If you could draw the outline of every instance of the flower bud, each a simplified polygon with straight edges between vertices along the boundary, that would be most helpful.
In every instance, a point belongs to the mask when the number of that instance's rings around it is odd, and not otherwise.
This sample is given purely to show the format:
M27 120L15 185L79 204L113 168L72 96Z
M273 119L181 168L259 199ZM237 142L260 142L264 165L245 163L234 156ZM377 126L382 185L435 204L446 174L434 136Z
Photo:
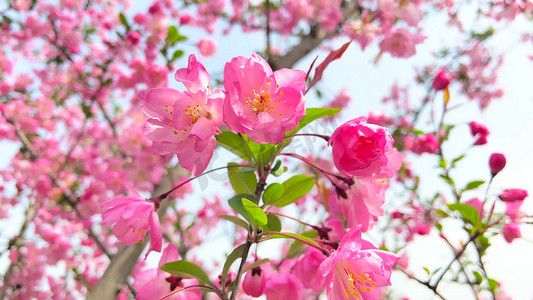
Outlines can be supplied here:
M450 78L446 73L444 70L441 70L434 79L433 82L433 88L438 91L441 90L445 89L449 86L450 82Z
M494 176L500 172L505 167L506 163L506 159L504 155L500 153L494 153L490 156L489 163L489 164L491 171L492 176Z
M248 295L254 297L258 297L262 295L265 287L265 279L263 275L260 267L256 267L246 273L242 285L244 292Z

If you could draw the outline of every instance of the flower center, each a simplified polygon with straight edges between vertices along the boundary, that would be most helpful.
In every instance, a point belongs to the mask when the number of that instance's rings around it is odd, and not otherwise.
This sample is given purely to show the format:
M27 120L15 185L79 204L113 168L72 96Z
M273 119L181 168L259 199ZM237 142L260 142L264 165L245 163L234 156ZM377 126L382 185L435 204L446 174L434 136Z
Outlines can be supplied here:
M253 98L247 97L245 104L247 105L251 105L252 110L257 114L261 112L266 112L272 115L273 110L274 111L275 107L272 103L272 101L270 97L270 93L264 90L262 86L259 86L259 93L256 93L256 90L252 90ZM266 83L264 87L269 89L270 83Z
M346 287L345 285L346 299L349 300L352 294L355 298L357 300L363 299L361 292L370 292L374 286L376 288L376 283L371 279L369 274L360 272L355 275L352 271L345 267L343 267L345 273L347 277L349 283Z
M204 111L198 103L197 105L193 106L187 106L186 110L185 108L185 113L191 117L191 121L193 125L198 119L200 119L201 117L205 117L209 119L210 115L207 111L206 113L205 110Z

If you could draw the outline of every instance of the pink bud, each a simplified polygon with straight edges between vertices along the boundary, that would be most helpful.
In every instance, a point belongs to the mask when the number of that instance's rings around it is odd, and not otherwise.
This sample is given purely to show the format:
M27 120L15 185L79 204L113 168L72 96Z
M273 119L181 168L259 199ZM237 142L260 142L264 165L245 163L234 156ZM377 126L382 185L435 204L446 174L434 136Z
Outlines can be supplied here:
M183 25L184 25L190 22L192 18L191 14L185 13L180 16L180 24Z
M433 82L433 88L438 91L447 88L450 83L450 78L443 69L442 71L440 71L434 79Z
M126 39L133 45L137 45L139 42L141 38L141 36L139 32L135 31L129 31L126 36Z
M254 297L258 297L262 295L265 287L265 279L263 275L262 276L262 271L260 267L257 267L247 272L244 278L242 285L244 292L248 295Z
M528 195L527 191L522 189L507 189L502 192L499 196L502 201L506 202L510 202L523 201Z
M504 155L500 153L494 153L490 156L489 163L489 164L491 171L492 176L494 176L500 172L505 167L506 163L506 159Z

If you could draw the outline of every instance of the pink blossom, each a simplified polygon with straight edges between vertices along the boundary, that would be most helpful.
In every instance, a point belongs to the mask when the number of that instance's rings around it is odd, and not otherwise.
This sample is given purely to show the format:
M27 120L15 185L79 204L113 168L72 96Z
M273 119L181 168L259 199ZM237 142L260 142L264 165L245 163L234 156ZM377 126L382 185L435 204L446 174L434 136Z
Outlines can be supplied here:
M504 155L500 153L492 153L489 159L489 165L491 172L492 176L494 176L504 169L504 168L506 164L506 159Z
M511 243L514 239L519 238L521 237L521 233L519 224L515 223L511 223L504 225L504 226L501 232L503 236L507 243Z
M145 259L151 251L161 252L162 243L162 234L158 217L154 203L142 198L134 189L128 187L130 191L131 196L118 197L103 205L102 222L102 226L110 226L114 223L113 232L116 237L127 246L140 242L144 239L149 230L151 234L149 251L145 254Z
M143 97L145 102L144 111L150 117L145 125L145 136L153 141L154 152L161 155L176 153L181 165L195 176L200 174L206 169L213 154L216 143L214 135L220 133L217 127L222 124L221 108L223 92L217 89L212 94L209 88L210 77L202 64L197 61L195 55L190 55L188 67L180 69L176 72L175 78L184 84L188 91L183 92L168 88L158 88L149 90Z
M382 168L385 168L389 162L388 155L393 149L393 145L394 141L386 128L376 125L366 123L366 117L363 116L347 122L340 126L334 131L329 140L328 145L332 146L332 150L333 160L336 167L341 173L347 176L371 176L379 174Z
M440 144L438 140L433 133L429 133L422 136L417 136L413 139L411 136L405 137L405 147L410 150L414 153L420 155L424 153L429 153L433 154L437 152L439 148L439 144Z
M450 78L446 73L444 70L441 70L435 77L432 83L433 88L438 91L441 90L445 89L449 86L450 82Z
M420 34L414 34L410 32L404 28L395 28L386 34L384 38L379 44L380 49L385 52L389 52L393 57L406 58L411 56L415 54L416 50L415 46L420 43L424 41L426 37Z
M380 287L391 285L390 281L391 269L398 260L398 256L392 253L378 250L369 242L361 238L360 226L356 226L349 231L340 241L339 248L323 261L318 270L318 276L322 278L322 284L326 285L328 300L337 299L345 299L349 300L364 299L378 299L380 294Z
M188 286L197 284L196 279L186 279L166 273L160 269L163 264L179 260L179 255L177 247L170 243L163 252L157 268L153 268L145 270L136 275L133 286L137 292L136 300L143 300L158 299L170 293L178 288L182 288ZM176 293L166 299L176 300L195 299L202 299L200 291L193 292L183 291L182 292Z
M264 291L265 287L265 276L260 267L256 267L246 273L243 280L242 285L243 291L248 295L254 297L258 297L262 295Z
M293 275L288 273L277 273L271 272L266 279L266 283L264 292L267 300L299 299L302 299L303 291L303 286L301 282Z
M216 53L217 49L217 41L213 39L209 38L203 38L197 43L197 47L200 52L201 56L208 57L212 56Z
M353 227L359 224L361 225L361 231L365 232L373 227L378 218L383 215L383 206L385 199L385 191L389 185L387 179L375 179L371 177L363 177L361 178L354 178L355 183L352 185L347 193L347 199L340 197L338 198L337 203L338 208L345 218L349 227Z
M302 283L305 288L311 289L315 292L319 292L323 288L320 284L321 278L317 276L317 272L318 268L322 262L326 259L325 255L315 248L309 247L306 252L304 256L298 260L294 266L293 273Z
M489 131L487 127L484 125L473 121L469 123L470 130L473 137L477 137L476 142L475 140L474 145L482 145L487 143L487 136L489 135Z
M510 203L511 202L521 202L528 196L528 192L526 190L520 189L507 189L502 192L499 196L502 201Z
M360 44L362 51L373 41L376 36L381 33L381 28L373 24L372 22L363 20L363 21L358 23L356 22L346 23L342 28L344 33L349 36L352 40L356 40Z
M226 97L224 101L224 121L232 131L246 134L254 141L260 143L278 143L282 142L286 132L295 128L300 120L305 114L305 101L303 94L305 87L305 72L298 70L283 69L273 72L267 62L257 54L253 54L250 59L240 56L232 59L232 61L226 64L224 72L224 86L226 90Z

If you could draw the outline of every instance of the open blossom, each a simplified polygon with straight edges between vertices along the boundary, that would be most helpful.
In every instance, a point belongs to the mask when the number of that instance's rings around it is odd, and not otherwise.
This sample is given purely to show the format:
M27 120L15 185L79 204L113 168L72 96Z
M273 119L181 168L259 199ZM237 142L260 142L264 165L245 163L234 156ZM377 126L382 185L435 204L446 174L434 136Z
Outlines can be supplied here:
M395 28L389 32L379 44L380 49L385 52L389 52L393 57L406 58L411 56L416 53L416 45L424 41L426 37L418 33L414 34L410 32L404 28Z
M388 156L396 150L393 147L394 140L386 128L376 125L366 123L366 117L363 116L347 122L337 128L331 136L328 143L332 148L333 161L337 169L346 176L371 176L379 174L390 163Z
M339 248L323 261L318 270L318 276L322 278L322 286L325 282L328 300L337 299L357 300L360 299L379 299L380 291L380 287L391 285L390 281L391 269L398 260L398 256L392 253L378 250L369 242L361 238L360 227L358 226L351 229L340 241Z
M209 38L203 38L197 43L197 47L200 52L201 56L208 57L212 56L216 53L217 49L217 41L213 39Z
M337 206L339 210L344 216L350 228L360 224L360 230L364 232L371 229L380 216L382 216L384 212L382 207L385 200L385 191L389 185L388 179L375 179L371 177L364 177L362 178L354 178L355 183L351 186L349 191L347 191L347 199L341 198L337 199Z
M149 230L150 232L150 246L145 259L151 251L161 252L162 244L162 234L158 217L154 203L143 198L134 190L130 188L131 196L118 197L103 205L102 222L102 226L110 226L114 224L113 231L114 235L125 245L132 245L143 240Z
M320 284L321 279L317 275L317 270L320 265L326 257L324 254L315 248L309 247L306 252L304 256L298 260L294 266L293 273L302 283L304 287L308 289L312 289L314 292L318 292L322 290L322 286Z
M206 168L213 154L216 143L214 135L220 133L218 126L222 125L222 100L224 96L222 91L217 89L212 94L209 88L210 77L203 65L197 61L195 55L190 55L188 67L180 69L175 74L176 80L183 83L188 90L183 92L169 88L158 88L149 90L145 95L141 95L145 103L144 110L149 118L145 125L145 136L153 141L154 152L161 155L176 153L181 165L195 176L203 172Z
M519 224L515 223L510 223L508 224L507 224L503 227L501 232L503 236L507 243L511 243L514 239L519 238L521 237L521 233Z
M429 133L421 136L417 136L414 138L408 135L405 139L405 148L406 148L419 155L426 153L430 153L432 154L437 152L439 148L439 142L433 133Z
M267 62L257 54L253 54L250 59L241 56L233 58L225 67L223 81L226 92L223 108L225 122L231 130L248 135L254 141L260 143L278 143L282 142L286 132L295 128L300 120L305 114L305 101L303 94L305 87L305 72L298 70L283 69L273 72Z

